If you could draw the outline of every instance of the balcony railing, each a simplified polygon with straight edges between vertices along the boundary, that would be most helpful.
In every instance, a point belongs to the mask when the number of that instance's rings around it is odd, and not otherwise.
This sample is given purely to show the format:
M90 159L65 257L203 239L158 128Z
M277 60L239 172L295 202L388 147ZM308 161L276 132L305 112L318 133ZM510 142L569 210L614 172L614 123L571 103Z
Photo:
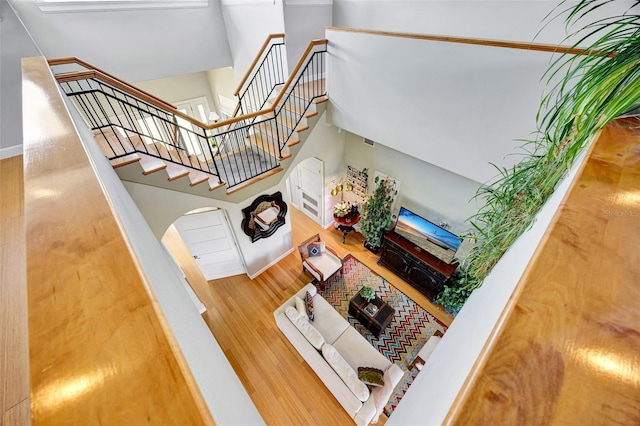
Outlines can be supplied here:
M234 116L242 115L253 112L259 111L266 107L270 97L274 97L276 89L285 83L287 76L283 61L285 54L285 47L284 34L272 34L265 41L249 69L240 83L234 95L238 97L238 107Z
M282 64L275 66L283 57L280 44L272 44L260 62L256 61L256 70L242 94L242 110L260 105L260 109L213 124L206 124L180 112L172 105L76 58L62 58L49 61L51 67L79 65L83 70L57 74L56 78L65 94L70 97L88 125L102 144L105 155L112 160L140 153L206 173L231 189L256 177L279 167L288 143L299 130L298 126L315 99L326 95L324 80L326 40L312 41L287 80L281 83Z

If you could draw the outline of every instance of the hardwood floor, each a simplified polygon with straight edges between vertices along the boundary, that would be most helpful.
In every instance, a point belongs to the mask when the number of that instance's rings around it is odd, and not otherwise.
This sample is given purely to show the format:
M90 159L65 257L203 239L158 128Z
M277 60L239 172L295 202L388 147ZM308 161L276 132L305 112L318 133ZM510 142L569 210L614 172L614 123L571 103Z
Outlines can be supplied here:
M188 253L177 258L197 294L207 308L204 317L267 424L351 424L351 419L282 334L276 326L272 313L283 301L313 278L307 273L302 273L300 257L296 251L253 280L244 275L206 282ZM29 425L28 333L26 306L26 282L22 156L0 160L0 285L0 426ZM324 240L343 256L350 252L448 325L452 318L436 308L423 296L390 272L376 264L377 257L363 248L361 235L352 233L347 236L346 244L342 244L342 234L332 229L324 230L297 210L291 209L294 246L312 234L319 232ZM175 252L179 253L181 241L175 238L175 230L170 229L164 241Z
M298 249L251 281L245 274L206 282L175 230L171 228L162 240L173 253L199 298L207 308L204 318L267 424L352 424L351 419L276 326L272 313L279 305L312 279L311 275L302 271ZM347 235L346 244L342 244L342 234L332 228L324 230L296 209L290 208L294 246L316 233L342 256L350 253L384 277L447 325L451 324L452 318L430 303L427 298L386 269L376 264L377 256L364 249L362 235L354 233ZM382 417L379 424L385 424Z
M29 396L27 302L24 223L23 168L22 156L18 156L0 161L0 426L29 425Z

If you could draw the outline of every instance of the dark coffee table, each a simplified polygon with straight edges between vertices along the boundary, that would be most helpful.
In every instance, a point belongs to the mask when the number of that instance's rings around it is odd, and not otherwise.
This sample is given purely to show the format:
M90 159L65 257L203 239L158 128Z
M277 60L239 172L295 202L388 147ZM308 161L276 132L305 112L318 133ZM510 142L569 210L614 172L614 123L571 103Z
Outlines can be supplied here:
M378 297L369 302L361 296L359 292L350 300L349 304L348 313L355 318L377 337L390 323L395 313L395 309ZM366 308L370 305L375 306L377 309L373 314Z

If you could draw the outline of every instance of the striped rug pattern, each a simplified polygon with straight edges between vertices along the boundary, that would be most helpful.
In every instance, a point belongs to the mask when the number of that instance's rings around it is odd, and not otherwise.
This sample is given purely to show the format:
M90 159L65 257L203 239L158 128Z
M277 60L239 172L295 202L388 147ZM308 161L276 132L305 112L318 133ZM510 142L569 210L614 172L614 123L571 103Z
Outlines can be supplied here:
M417 375L417 370L409 371L408 367L429 338L437 331L444 333L447 327L376 273L360 262L349 253L345 258L342 274L337 274L326 281L324 291L319 291L322 296L355 328L377 349L388 359L399 366L405 373L403 379L397 386L385 409L385 414L389 417ZM389 326L377 338L348 313L348 307L350 299L365 285L373 288L378 296L392 306L396 312Z

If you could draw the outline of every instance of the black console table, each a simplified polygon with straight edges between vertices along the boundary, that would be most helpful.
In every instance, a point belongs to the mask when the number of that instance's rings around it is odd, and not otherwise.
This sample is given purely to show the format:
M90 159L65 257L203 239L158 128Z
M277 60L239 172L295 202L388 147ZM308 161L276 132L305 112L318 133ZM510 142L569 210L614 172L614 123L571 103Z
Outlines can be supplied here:
M383 241L382 249L378 264L385 266L433 301L443 289L445 283L451 276L457 267L457 263L449 264L439 259L430 253L421 249L401 236L392 231L385 234Z

